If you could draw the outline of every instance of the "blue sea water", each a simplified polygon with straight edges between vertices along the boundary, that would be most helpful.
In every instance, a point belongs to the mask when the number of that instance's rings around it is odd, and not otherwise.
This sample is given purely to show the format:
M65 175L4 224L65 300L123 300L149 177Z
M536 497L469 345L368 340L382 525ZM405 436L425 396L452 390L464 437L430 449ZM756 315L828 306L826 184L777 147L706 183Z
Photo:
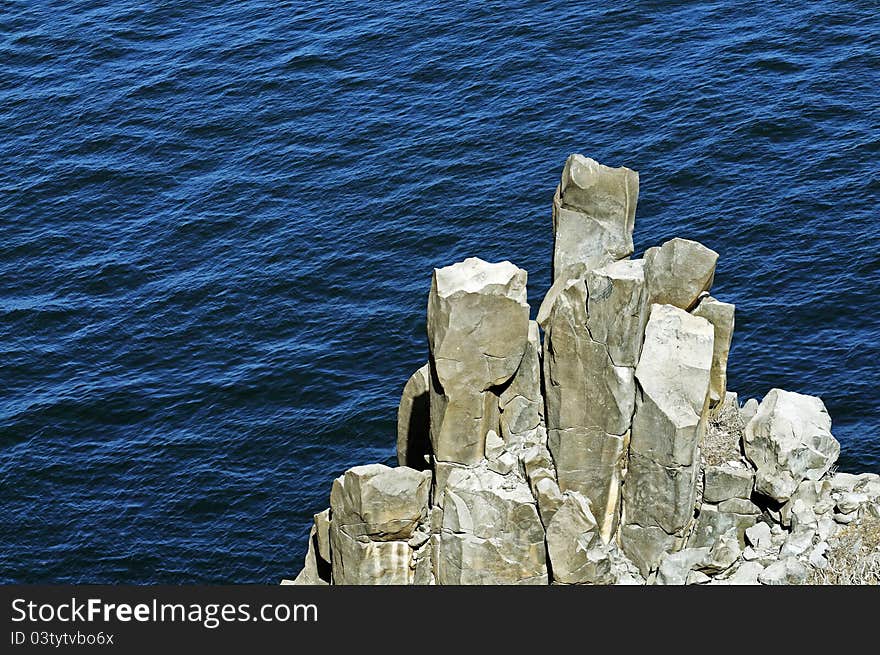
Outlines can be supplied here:
M465 3L232 1L186 2L4 0L0 13L0 582L275 582L299 571L311 515L327 506L330 481L351 464L394 461L396 406L403 383L426 358L425 307L432 269L472 255L526 267L533 314L550 281L551 199L565 156L575 151L641 172L635 252L675 236L697 239L721 253L713 295L737 304L737 326L729 369L730 386L745 399L778 387L823 397L842 445L841 469L880 471L880 295L877 201L880 189L880 15L875 1L546 3L527 1Z

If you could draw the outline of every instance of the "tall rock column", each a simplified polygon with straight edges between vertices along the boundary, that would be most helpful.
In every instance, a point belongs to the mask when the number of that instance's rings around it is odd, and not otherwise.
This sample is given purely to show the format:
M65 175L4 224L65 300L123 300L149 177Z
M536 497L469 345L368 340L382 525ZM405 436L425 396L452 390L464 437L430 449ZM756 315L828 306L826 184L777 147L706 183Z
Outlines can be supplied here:
M638 193L638 173L627 168L611 168L579 154L571 154L567 160L553 200L553 217L554 239L553 270L554 281L571 277L574 269L581 264L588 270L630 255L633 251L632 237Z
M437 584L546 584L548 580L544 531L537 503L519 465L526 449L544 443L537 326L529 323L529 307L526 301L526 272L507 262L492 264L471 257L461 263L435 270L428 305L428 335L430 351L430 384L429 395L430 437L434 470L431 547L434 574Z
M487 433L500 430L499 388L510 380L519 368L527 346L529 330L529 306L526 301L527 272L508 262L492 264L476 258L470 258L459 263L435 270L428 301L427 326L430 351L430 440L435 460L466 465L478 464L484 457Z
M705 434L709 403L710 378L713 360L714 328L708 321L674 306L653 304L651 308L641 355L635 374L639 389L633 421L627 475L623 490L624 504L620 540L625 553L637 564L644 575L657 568L664 553L681 549L693 521L700 470L700 444Z
M582 277L556 281L542 306L539 319L545 331L545 352L544 359L548 444L555 463L560 490L579 492L589 499L602 538L607 542L616 529L620 488L635 401L634 367L639 355L645 310L644 277L641 261L619 261L582 273Z

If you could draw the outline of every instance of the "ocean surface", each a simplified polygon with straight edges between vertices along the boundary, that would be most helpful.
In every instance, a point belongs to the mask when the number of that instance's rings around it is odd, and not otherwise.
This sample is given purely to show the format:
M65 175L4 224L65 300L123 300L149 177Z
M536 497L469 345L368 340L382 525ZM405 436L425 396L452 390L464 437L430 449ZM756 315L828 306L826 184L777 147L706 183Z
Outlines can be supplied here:
M635 237L636 253L675 236L697 239L721 253L713 295L738 306L728 385L745 399L778 387L823 397L842 445L841 470L880 472L880 249L876 235L880 219L880 15L876 1L754 2L479 3L214 1L210 2L68 2L4 0L0 10L0 582L147 583L275 582L300 570L311 515L327 506L331 480L352 464L394 461L396 406L406 378L426 360L425 310L432 269L472 256L511 261L528 270L533 315L550 282L551 198L566 156L573 151L641 172Z

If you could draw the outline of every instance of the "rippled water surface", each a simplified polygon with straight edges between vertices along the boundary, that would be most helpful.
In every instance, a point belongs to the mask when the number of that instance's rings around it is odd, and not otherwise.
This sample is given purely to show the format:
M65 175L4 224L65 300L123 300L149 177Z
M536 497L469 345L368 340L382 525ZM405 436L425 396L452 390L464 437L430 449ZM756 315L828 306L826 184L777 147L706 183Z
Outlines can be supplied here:
M880 14L874 1L839 0L805 3L668 2L587 3L247 2L62 2L13 0L0 3L0 500L0 580L28 582L274 582L299 570L311 514L326 507L331 479L352 464L393 460L397 398L407 377L426 357L424 318L431 269L469 256L512 261L528 270L533 313L550 282L551 196L566 155L576 151L641 172L636 234L637 253L674 235L698 239L721 253L714 295L738 305L729 385L743 396L761 396L775 386L823 397L843 447L841 469L880 471L878 191L880 187Z

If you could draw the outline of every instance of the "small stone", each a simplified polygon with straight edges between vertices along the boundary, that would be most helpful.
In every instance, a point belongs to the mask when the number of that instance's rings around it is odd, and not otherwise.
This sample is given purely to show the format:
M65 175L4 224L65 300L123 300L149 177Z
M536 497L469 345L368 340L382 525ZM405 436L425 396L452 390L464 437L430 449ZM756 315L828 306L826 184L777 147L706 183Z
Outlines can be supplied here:
M843 514L839 513L835 513L833 516L835 522L844 525L851 523L857 519L857 513Z
M863 505L869 501L869 497L865 494L856 492L843 492L837 501L836 506L836 510L844 514L850 514L858 510Z
M816 569L823 570L828 567L829 563L825 556L824 556L830 545L826 542L822 541L814 546L809 555L808 560L811 566Z
M710 550L709 548L689 548L666 554L660 564L655 581L656 585L684 585L691 570L708 558Z
M502 475L505 475L511 472L518 464L518 459L512 452L503 452L500 456L488 462L488 468L493 471Z
M485 456L488 460L497 459L504 451L505 446L503 439L493 430L489 430L486 435Z
M751 546L762 549L769 548L772 544L772 538L771 529L769 525L763 522L760 522L745 530L746 539Z
M686 585L698 585L705 584L711 582L712 578L704 573L700 571L692 571L688 573L686 581Z
M746 499L750 498L754 482L754 472L745 468L734 467L728 464L717 466L705 466L705 477L703 497L706 502L718 503L733 498L739 498Z
M800 530L790 533L780 551L780 559L801 555L812 547L815 534L814 531L808 529L806 530Z
M759 581L765 585L801 584L806 579L808 572L805 566L794 557L790 557L768 566L758 577Z
M726 580L726 584L733 585L748 585L752 586L760 584L759 579L766 567L757 562L745 562L737 569L735 573Z

